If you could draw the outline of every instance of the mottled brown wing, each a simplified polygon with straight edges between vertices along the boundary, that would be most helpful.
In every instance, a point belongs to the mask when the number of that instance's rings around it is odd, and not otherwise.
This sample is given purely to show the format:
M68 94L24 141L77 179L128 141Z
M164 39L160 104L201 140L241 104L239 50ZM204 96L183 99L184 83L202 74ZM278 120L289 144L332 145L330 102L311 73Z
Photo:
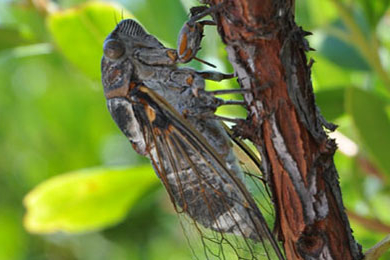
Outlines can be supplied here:
M131 97L135 116L140 125L146 141L147 152L155 170L165 187L178 213L186 217L182 218L184 228L193 227L200 239L203 252L208 259L284 259L283 255L255 201L242 182L225 164L213 147L210 146L203 136L194 129L184 118L161 97L151 90L143 86L138 86L132 90ZM190 244L194 244L194 240L190 239Z

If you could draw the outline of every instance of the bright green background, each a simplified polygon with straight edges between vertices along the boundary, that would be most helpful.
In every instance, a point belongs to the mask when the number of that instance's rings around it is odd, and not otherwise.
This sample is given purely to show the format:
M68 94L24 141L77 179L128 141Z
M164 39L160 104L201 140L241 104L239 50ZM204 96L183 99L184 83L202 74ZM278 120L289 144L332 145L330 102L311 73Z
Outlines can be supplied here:
M80 259L84 260L115 259L189 259L189 251L168 198L146 159L137 155L115 125L107 111L100 81L100 64L103 40L122 17L134 17L167 45L174 47L178 31L187 17L188 8L198 3L189 0L173 1L160 0L104 2L84 3L78 0L62 0L37 6L28 1L11 1L1 0L0 5L0 260L37 259ZM312 76L318 104L325 117L339 125L338 131L355 143L358 151L354 153L342 152L354 145L341 143L335 159L339 172L345 206L350 213L362 218L350 217L356 239L367 249L384 237L390 230L390 158L388 150L390 146L390 17L388 0L377 1L363 0L348 1L326 0L322 1L296 0L296 20L305 29L315 33L307 38L317 51L307 54L315 59ZM200 56L217 65L220 71L231 71L224 49L214 28L208 28ZM234 80L226 83L209 86L223 88L237 86ZM191 66L202 68L198 63L192 61ZM236 115L243 112L221 111Z

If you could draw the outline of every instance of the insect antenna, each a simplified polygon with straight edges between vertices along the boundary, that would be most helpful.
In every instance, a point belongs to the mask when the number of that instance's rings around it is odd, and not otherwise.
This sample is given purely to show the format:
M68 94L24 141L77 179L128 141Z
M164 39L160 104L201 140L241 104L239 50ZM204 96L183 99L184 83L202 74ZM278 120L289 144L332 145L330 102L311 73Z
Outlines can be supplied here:
M208 62L204 60L197 57L193 57L193 59L194 59L211 67L216 68L216 66L215 65Z
M209 94L214 95L221 95L228 94L241 93L239 94L246 93L250 93L251 91L251 89L245 89L239 88L241 89L229 89L219 90L209 91L205 91Z
M116 18L116 13L117 12L113 11L114 19L114 21L117 27L118 24L117 17Z
M242 100L222 100L219 106L226 105L237 105L246 106L246 102Z

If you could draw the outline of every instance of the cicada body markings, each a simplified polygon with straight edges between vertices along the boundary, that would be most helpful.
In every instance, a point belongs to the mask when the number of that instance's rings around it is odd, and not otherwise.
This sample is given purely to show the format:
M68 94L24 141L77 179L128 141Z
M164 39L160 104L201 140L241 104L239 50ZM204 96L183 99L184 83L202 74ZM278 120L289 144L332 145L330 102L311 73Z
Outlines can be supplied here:
M138 153L148 157L152 164L156 173L165 187L177 212L195 227L203 247L204 253L218 259L233 259L227 255L228 250L238 259L259 259L263 252L270 259L284 259L271 233L261 212L243 182L243 175L233 151L231 142L226 131L219 120L205 117L201 120L197 115L202 114L213 114L220 102L213 96L204 91L204 79L219 80L225 77L220 73L202 73L189 68L179 68L175 65L178 61L171 58L172 49L165 48L155 37L148 34L139 24L132 20L121 21L111 34L107 36L102 64L102 77L108 108L114 120ZM119 42L120 44L108 44L107 42ZM189 111L184 119L183 111ZM117 49L111 51L112 46Z

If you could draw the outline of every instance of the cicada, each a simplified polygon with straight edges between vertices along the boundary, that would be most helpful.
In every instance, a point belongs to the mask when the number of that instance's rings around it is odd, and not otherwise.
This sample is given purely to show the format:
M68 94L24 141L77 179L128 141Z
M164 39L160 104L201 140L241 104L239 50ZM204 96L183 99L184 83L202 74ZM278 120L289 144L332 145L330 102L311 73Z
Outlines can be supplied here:
M167 48L153 36L147 33L136 21L129 19L121 21L106 39L104 43L104 55L102 59L102 81L109 111L118 126L131 143L136 152L149 158L156 173L167 191L177 213L184 216L191 222L200 238L204 253L207 259L233 259L232 254L238 259L260 259L264 256L270 259L284 259L283 255L254 199L244 183L244 174L240 167L232 148L232 142L222 123L214 115L216 108L225 102L205 90L205 79L220 81L233 76L216 72L202 72L189 68L178 67L177 63L184 63L194 58L199 47L203 26L207 24L213 24L213 21L195 21L210 11L202 10L184 25L179 38L178 50Z

